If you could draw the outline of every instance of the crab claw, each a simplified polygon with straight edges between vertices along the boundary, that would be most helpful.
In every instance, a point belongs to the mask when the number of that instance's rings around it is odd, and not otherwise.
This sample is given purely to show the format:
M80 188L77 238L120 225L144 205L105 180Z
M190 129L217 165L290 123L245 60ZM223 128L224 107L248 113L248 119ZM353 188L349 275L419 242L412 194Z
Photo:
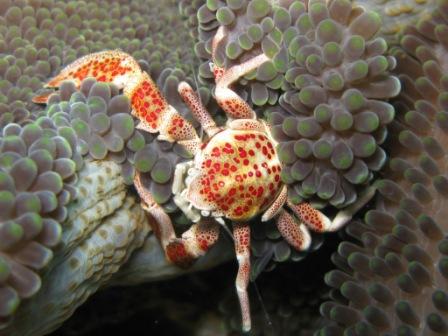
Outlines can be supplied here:
M67 66L57 75L48 81L44 86L46 88L59 88L62 82L69 80L74 82L78 89L85 78L91 77L101 82L109 82L115 84L120 90L135 77L141 75L141 70L137 62L132 56L119 50L103 51L87 55L75 61ZM42 104L47 102L45 95L41 95L33 98L33 102Z
M186 147L190 152L195 153L199 147L200 141L193 126L177 112L175 108L168 104L168 103L152 79L146 72L142 72L140 76L133 79L133 82L126 86L123 93L130 99L132 108L132 114L141 121L136 127L151 133L155 133L159 132L159 139L171 142L177 141Z
M52 90L51 92L47 92L43 94L37 95L32 98L32 102L36 104L47 104L49 97L54 93Z
M77 60L66 67L56 76L44 86L48 88L58 88L62 82L66 80L73 80L78 88L84 78L92 77L101 82L110 82L122 88L129 82L130 78L135 76L141 73L140 67L132 56L119 50L103 51L87 55Z
M156 133L160 128L169 110L169 105L150 76L144 71L134 82L124 88L124 94L130 99L132 107L132 114L140 120L139 128L151 133Z

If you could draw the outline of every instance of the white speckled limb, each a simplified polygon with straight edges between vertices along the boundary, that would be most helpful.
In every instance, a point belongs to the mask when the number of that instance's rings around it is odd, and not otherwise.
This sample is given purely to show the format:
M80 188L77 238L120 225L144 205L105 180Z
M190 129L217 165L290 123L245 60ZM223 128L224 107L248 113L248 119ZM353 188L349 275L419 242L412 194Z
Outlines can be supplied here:
M184 101L188 106L196 120L200 123L202 127L209 137L211 137L220 131L215 122L206 109L203 105L199 97L193 90L189 84L185 82L181 82L178 87L178 91Z
M284 185L280 193L276 199L271 205L265 212L260 219L264 222L269 220L278 214L279 212L282 208L286 201L287 197L287 187L288 186Z
M236 288L239 299L242 315L242 319L243 331L250 331L251 327L250 305L247 291L247 287L249 282L250 270L250 228L247 224L235 223L234 225L233 232L236 254L239 266L236 282Z
M256 56L240 64L235 65L225 70L220 79L216 81L217 88L226 88L243 76L254 70L266 62L270 60L264 53Z
M288 201L288 206L294 213L298 218L298 219L306 225L312 230L316 232L324 232L328 231L332 224L331 220L320 211L312 207L309 203L303 202L296 205Z
M176 237L172 223L170 218L160 205L154 200L150 192L142 185L140 173L138 171L134 178L134 184L137 191L142 201L141 207L147 212L154 218L155 224L154 230L160 241L163 248L165 249L168 242Z
M212 61L215 62L216 58L216 51L219 44L224 38L226 33L225 28L225 26L220 26L216 32L214 37L212 41Z
M228 87L241 77L260 66L270 59L265 54L261 54L241 64L236 65L224 71L216 80L216 87L215 92L216 100L222 109L225 111L229 118L234 119L255 119L256 117L255 113L249 105L238 95L231 89Z
M286 241L293 247L298 251L302 251L308 249L311 244L311 237L309 232L307 228L304 224L298 223L286 210L282 209L276 223L279 231Z
M261 54L250 59L240 64L235 65L227 69L225 69L216 65L216 54L218 46L225 37L226 33L225 27L221 25L218 29L212 41L212 60L211 69L214 74L216 85L215 92L216 100L221 107L231 119L255 119L256 117L255 113L249 105L229 87L233 83L243 76L255 69L270 59L265 54Z
M332 231L330 232L336 231L347 224L352 218L354 214L355 214L371 200L374 196L376 191L376 187L370 186L361 193L358 198L353 204L342 210L337 213L330 226L327 231Z

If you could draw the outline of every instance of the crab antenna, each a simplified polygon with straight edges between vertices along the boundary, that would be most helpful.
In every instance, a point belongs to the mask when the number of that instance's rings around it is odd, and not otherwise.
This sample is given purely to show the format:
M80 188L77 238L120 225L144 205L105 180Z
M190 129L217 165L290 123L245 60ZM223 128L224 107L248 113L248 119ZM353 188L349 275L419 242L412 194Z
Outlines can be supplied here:
M189 84L184 81L180 83L179 82L178 91L183 100L187 104L196 120L200 123L202 127L209 137L211 137L220 131L216 124L208 112L203 105L198 94L196 94Z
M256 280L253 280L252 283L256 293L262 309L267 325L272 329L273 325L272 321L268 312L266 309L264 302L258 287L255 281Z
M212 61L210 64L211 71L212 71L216 82L217 81L222 77L222 76L224 72L224 68L220 67L217 66L216 61L216 56L217 48L220 42L224 39L225 35L225 28L224 26L220 26L214 36L212 42Z
M196 74L195 68L194 68L193 64L190 64L190 67L192 71L194 82L196 89L196 91L195 91L198 95L200 101L202 104L202 102L199 92L199 85Z
M220 26L214 36L212 42L212 62L215 63L216 61L216 52L218 45L223 39L225 36L225 28L224 26Z

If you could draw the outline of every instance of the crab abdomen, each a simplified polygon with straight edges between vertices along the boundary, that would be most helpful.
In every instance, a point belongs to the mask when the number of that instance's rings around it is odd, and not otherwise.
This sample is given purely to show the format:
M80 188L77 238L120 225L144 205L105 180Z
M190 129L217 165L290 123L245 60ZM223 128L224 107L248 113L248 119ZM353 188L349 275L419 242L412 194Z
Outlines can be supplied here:
M275 147L271 140L263 132L255 131L241 131L228 129L215 135L203 149L197 168L201 171L198 185L193 187L197 197L201 199L201 204L206 204L225 217L235 221L246 221L259 214L267 208L273 202L280 191L282 184L280 176L281 165L278 159Z

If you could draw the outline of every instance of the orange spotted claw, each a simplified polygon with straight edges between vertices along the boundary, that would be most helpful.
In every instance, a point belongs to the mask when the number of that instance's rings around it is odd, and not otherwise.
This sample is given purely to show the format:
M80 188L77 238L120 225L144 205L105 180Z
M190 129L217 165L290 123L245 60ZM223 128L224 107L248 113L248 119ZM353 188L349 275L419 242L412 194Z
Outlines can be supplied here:
M55 93L53 92L47 92L42 94L36 95L32 98L32 102L36 104L47 104L49 98L51 94Z
M124 94L130 99L132 108L132 115L133 115L140 120L139 128L143 129L151 133L157 132L166 116L170 107L168 103L165 99L152 79L146 72L143 72L132 84L125 87L124 90Z
M47 88L59 88L63 81L74 81L76 88L79 88L83 80L90 77L94 78L98 81L103 82L113 83L121 90L130 83L137 77L141 76L141 70L136 60L130 55L119 50L112 51L103 51L87 55L75 61L64 68L60 73L50 80L44 87ZM46 102L46 98L50 95L44 94L33 97L33 102L42 104Z
M172 142L177 141L193 154L199 147L200 141L193 126L177 112L175 108L168 104L168 103L152 79L145 71L140 76L134 80L134 82L124 88L124 94L130 99L132 108L132 114L141 121L137 128L153 133L159 132L159 139Z
M130 55L119 50L104 51L87 55L75 61L66 67L55 77L44 86L50 88L55 88L59 87L62 81L69 80L73 80L78 88L84 78L92 77L99 81L113 83L122 89L127 84L132 77L138 76L141 72L140 68L136 60Z

